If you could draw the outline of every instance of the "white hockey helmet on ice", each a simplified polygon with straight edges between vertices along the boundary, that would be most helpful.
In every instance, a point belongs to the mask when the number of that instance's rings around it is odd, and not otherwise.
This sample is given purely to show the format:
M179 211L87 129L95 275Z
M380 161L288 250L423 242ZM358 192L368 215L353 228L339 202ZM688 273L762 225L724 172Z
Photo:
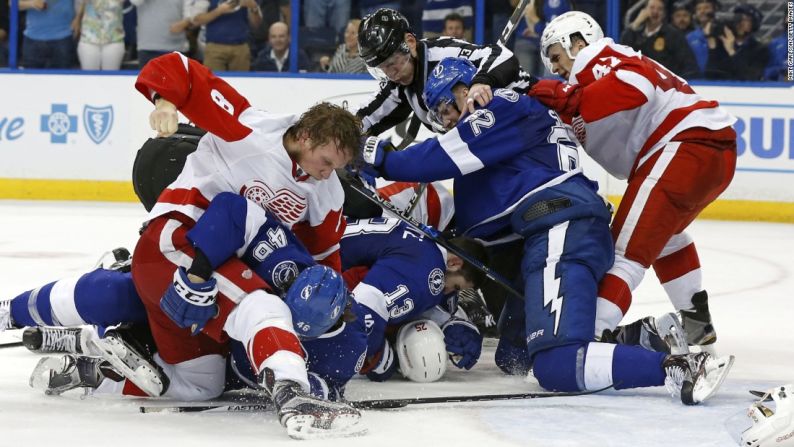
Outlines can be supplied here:
M794 394L794 384L788 384L770 390L756 402L752 404L740 419L729 420L731 430L735 440L743 447L794 447ZM770 396L774 402L774 409L767 406L763 402Z
M592 16L580 11L569 11L553 19L546 27L541 37L541 55L545 66L550 72L552 69L551 62L548 56L548 50L554 44L559 43L572 60L576 58L571 54L572 45L571 36L577 33L581 34L586 43L590 44L604 37L603 32L600 26Z
M403 325L398 332L395 347L399 361L399 367L403 376L411 381L424 383L437 381L443 376L446 370L447 355L443 332L437 324L430 320L418 320Z

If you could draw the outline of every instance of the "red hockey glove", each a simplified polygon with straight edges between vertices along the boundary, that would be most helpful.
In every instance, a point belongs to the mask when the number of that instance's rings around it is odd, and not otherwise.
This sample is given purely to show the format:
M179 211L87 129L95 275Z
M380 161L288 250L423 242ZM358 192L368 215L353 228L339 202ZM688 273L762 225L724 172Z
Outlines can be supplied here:
M556 80L545 79L539 81L533 85L528 94L534 97L540 102L558 113L565 122L570 123L574 115L578 114L579 102L581 98L581 88L577 85L572 85Z

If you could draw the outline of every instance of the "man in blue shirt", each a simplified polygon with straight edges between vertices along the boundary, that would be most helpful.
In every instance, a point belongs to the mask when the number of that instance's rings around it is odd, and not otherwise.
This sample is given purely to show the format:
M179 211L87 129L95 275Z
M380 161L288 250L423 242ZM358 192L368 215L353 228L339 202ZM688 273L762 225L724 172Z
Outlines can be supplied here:
M80 26L72 0L19 0L19 9L27 12L22 52L22 65L26 68L70 68L74 65L75 39L79 34Z
M255 28L262 22L262 13L254 0L203 0L204 5L199 3L197 7L203 6L203 10L208 11L193 17L193 24L198 25L206 25L206 40L207 44L204 54L203 64L213 71L250 71L250 50L248 44L249 28Z

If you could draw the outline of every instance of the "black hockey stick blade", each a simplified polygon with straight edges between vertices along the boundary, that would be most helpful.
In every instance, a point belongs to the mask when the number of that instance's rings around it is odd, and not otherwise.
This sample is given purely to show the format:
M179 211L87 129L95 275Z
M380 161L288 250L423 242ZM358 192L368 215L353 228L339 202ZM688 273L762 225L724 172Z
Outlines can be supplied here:
M612 388L613 385L596 390L575 392L537 392L510 394L495 394L460 396L435 397L396 399L383 399L356 401L347 401L353 408L377 410L403 408L410 405L457 403L547 398L558 397L570 397L594 394ZM213 405L196 406L198 405L165 407L153 406L144 406L138 408L141 413L181 413L204 412L250 412L271 411L275 409L271 402L264 400L260 403Z
M23 342L21 341L13 341L15 342L4 343L0 344L0 349L18 347L23 346Z
M498 284L515 297L522 300L524 299L523 294L511 286L509 282L503 277L470 255L451 244L442 236L439 231L421 222L410 216L407 216L389 200L383 198L362 186L358 180L349 175L343 170L337 170L338 173L347 177L349 186L368 200L378 205L382 208L407 224L438 244L484 273L490 279Z
M383 399L359 401L350 401L349 404L356 408L363 409L388 409L401 408L411 405L458 403L491 401L512 400L533 399L559 397L570 397L594 394L614 387L610 385L601 389L575 392L537 392L510 394L492 394L461 396L452 396L430 397L399 399Z
M173 406L169 407L157 406L142 406L138 408L141 413L182 413L205 412L259 412L276 410L272 402L264 401L262 403L256 404L238 404L216 405L209 405L197 406L193 405L187 406Z
M525 9L526 9L530 2L530 0L521 0L517 5L504 29L503 30L498 42L503 45L505 45L516 28L519 21L523 18Z

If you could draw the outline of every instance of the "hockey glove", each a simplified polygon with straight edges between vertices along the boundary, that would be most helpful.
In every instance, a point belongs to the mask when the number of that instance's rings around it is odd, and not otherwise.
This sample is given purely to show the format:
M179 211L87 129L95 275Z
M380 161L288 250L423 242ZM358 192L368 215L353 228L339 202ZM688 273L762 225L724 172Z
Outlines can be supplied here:
M385 342L382 350L377 353L371 358L367 359L367 364L361 369L371 381L380 382L387 381L393 376L397 369L399 364L398 357L388 342Z
M362 138L361 144L362 156L362 162L379 170L384 161L385 155L388 152L394 151L395 147L391 143L390 139L383 139L373 136Z
M481 354L483 338L473 323L459 318L453 317L442 326L446 348L450 356L452 363L459 368L470 369L476 364Z
M559 114L563 121L570 124L574 115L578 114L580 100L582 91L579 85L571 85L557 80L547 79L539 81L533 85L528 94L534 97L539 101Z
M180 267L175 271L173 281L161 299L160 306L164 313L181 328L191 328L191 335L196 335L206 324L212 318L217 317L218 309L216 303L216 296L218 292L217 283L214 277L203 283L194 283L190 281L184 268Z

